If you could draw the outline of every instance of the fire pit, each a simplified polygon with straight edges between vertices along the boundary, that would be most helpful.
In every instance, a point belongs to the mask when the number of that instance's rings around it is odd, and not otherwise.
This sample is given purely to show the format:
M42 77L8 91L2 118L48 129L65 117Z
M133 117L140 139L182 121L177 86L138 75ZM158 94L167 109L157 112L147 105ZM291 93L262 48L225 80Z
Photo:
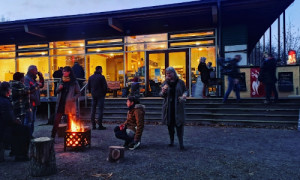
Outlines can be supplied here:
M70 122L70 127L69 129L65 131L64 142L64 150L65 152L67 148L78 149L83 150L87 146L91 147L91 129L87 126L83 126L80 122L76 122L76 120L70 119L69 124Z

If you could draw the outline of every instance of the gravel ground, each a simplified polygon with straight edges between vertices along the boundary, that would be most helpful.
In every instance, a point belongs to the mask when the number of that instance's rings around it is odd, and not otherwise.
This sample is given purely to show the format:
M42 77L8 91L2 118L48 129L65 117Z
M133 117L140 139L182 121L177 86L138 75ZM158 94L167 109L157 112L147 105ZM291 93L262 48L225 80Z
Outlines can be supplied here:
M300 133L295 130L279 129L248 128L220 127L186 126L185 129L184 141L187 151L180 151L178 145L177 138L175 138L175 147L168 147L168 134L166 126L158 125L146 125L143 134L141 147L133 151L126 150L123 162L117 163L111 163L106 160L108 153L108 147L112 145L121 145L124 143L114 137L113 129L117 124L104 124L108 129L102 131L96 130L92 131L92 147L82 152L70 151L63 152L63 138L57 138L55 146L56 156L56 162L58 170L57 174L40 178L31 177L28 172L29 162L14 162L12 158L8 157L9 151L6 151L5 162L0 163L0 179L92 179L190 179L282 179L300 179ZM36 126L35 137L50 136L51 126L47 125L45 126ZM39 125L47 122L39 120L36 124Z

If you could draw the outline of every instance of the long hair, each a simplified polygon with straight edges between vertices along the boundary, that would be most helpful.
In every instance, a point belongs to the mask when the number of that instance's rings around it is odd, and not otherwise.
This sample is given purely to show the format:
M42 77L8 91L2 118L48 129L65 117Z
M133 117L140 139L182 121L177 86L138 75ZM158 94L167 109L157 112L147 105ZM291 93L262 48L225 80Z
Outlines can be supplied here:
M66 66L62 69L71 73L69 74L70 80L72 83L76 81L76 78L72 69L70 66Z
M178 76L175 69L172 67L168 67L168 69L167 67L165 71L167 72L165 73L169 72L173 72L175 77L175 80L179 79L178 78Z

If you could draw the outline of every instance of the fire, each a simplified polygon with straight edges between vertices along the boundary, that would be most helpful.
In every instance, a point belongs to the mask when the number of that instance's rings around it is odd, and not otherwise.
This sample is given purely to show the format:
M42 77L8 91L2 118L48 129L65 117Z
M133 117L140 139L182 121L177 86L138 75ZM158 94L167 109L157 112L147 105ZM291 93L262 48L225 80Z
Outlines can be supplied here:
M84 128L83 124L78 121L76 121L76 118L71 115L69 115L70 130L68 131L75 132L84 132Z

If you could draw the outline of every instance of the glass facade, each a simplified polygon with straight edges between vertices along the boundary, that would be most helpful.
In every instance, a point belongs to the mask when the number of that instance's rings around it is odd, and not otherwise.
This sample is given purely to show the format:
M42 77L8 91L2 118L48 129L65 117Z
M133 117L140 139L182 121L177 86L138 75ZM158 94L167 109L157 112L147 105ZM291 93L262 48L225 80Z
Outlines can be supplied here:
M86 79L94 73L96 66L102 66L104 75L109 83L119 83L119 89L116 91L118 96L122 95L122 88L126 87L130 89L131 84L137 76L140 84L140 93L147 91L151 91L155 88L154 85L159 86L165 79L165 69L169 66L173 66L176 70L180 79L183 79L190 90L195 84L199 73L197 69L200 57L206 57L208 62L212 62L212 67L216 68L216 63L215 30L208 30L206 31L179 33L167 33L146 35L126 36L121 38L62 41L36 44L17 45L4 45L0 46L0 65L3 70L0 73L0 81L7 81L12 80L12 76L14 72L19 71L25 73L30 65L36 65L39 71L43 73L46 79L52 79L54 71L65 66L73 66L76 61L84 68ZM51 89L51 95L54 89ZM51 88L53 83L50 83Z

